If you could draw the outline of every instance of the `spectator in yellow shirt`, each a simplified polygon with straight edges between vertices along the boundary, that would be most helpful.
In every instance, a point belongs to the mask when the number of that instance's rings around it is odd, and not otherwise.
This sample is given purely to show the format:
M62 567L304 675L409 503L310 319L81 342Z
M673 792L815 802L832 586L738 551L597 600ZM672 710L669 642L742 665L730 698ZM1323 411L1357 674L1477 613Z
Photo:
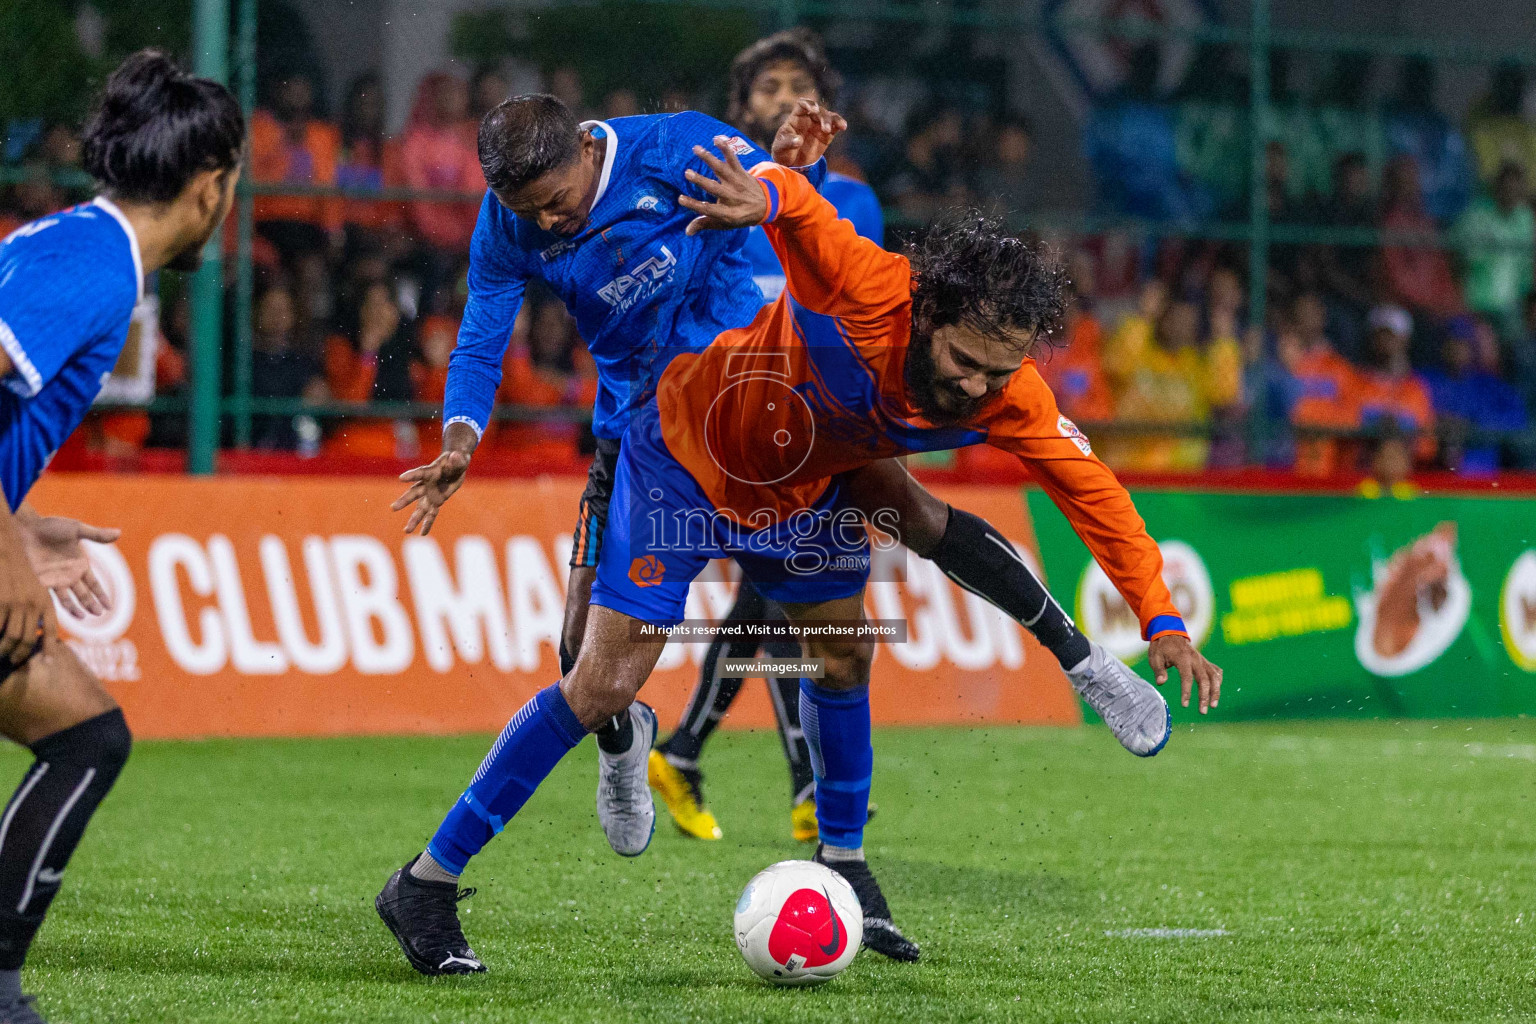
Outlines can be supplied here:
M1138 312L1124 319L1105 347L1105 371L1115 392L1115 420L1128 425L1177 425L1184 428L1209 426L1213 410L1231 408L1241 403L1241 353L1232 312L1222 307L1213 307L1210 341L1200 343L1201 309L1189 301L1166 302L1166 290L1154 282L1144 289ZM1155 431L1113 438L1102 445L1105 461L1115 468L1150 471L1197 470L1204 467L1210 450L1209 436L1173 431L1161 435Z

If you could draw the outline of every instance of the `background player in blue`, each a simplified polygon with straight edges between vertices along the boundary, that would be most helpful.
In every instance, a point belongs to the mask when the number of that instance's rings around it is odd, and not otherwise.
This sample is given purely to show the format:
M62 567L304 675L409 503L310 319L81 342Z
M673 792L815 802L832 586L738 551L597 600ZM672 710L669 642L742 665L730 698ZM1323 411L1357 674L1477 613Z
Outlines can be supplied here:
M20 990L19 970L85 827L126 761L132 740L122 712L97 680L58 639L48 587L67 609L103 610L107 596L90 572L79 540L113 541L118 533L59 518L42 518L23 502L54 452L83 419L120 354L147 275L162 268L191 269L230 209L243 150L244 122L236 99L219 84L185 74L165 55L146 50L129 58L111 75L84 132L84 164L103 187L97 200L27 224L0 243L0 479L11 515L0 516L0 734L31 749L36 759L0 817L0 1024L38 1024L42 1019Z

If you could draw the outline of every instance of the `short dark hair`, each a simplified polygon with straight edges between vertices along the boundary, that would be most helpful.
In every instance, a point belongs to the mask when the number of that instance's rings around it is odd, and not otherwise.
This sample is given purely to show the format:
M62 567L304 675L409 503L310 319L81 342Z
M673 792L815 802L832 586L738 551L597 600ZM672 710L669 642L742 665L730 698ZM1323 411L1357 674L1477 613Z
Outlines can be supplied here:
M244 147L245 121L237 99L222 84L184 72L165 52L147 48L127 57L108 79L84 128L82 150L84 166L108 195L132 202L167 202L176 199L194 176L206 170L228 170L239 165Z
M906 251L913 271L913 322L924 330L961 323L1003 342L1014 343L1007 332L1021 330L1035 331L1032 350L1059 332L1065 310L1066 270L1056 251L1040 243L1027 242L1007 232L1001 221L973 210L944 216Z
M753 82L765 68L782 61L794 61L803 66L815 81L820 102L827 107L835 105L842 78L828 62L821 38L809 28L797 27L776 33L758 40L739 53L732 62L729 73L729 104L727 120L737 125L745 111Z
M565 165L579 155L581 126L561 99L549 94L530 94L512 97L497 105L484 116L478 130L477 148L483 174L489 188L497 194L516 192L546 174Z

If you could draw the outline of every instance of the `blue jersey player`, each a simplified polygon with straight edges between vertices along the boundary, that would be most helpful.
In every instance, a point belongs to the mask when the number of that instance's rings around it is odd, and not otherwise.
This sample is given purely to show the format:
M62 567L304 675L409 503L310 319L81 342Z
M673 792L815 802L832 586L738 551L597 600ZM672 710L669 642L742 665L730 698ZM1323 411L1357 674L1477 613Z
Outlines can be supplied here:
M473 452L490 418L506 349L528 279L540 278L565 302L594 358L600 377L592 429L599 442L579 511L561 648L562 675L574 664L599 551L619 444L632 412L647 399L671 355L707 345L723 331L748 325L764 305L739 235L686 233L695 215L678 204L679 195L708 196L695 181L708 173L694 149L724 143L749 167L771 165L769 154L716 119L697 113L639 116L579 124L556 97L537 95L510 98L484 117L477 142L488 189L471 244L470 293L445 389L443 454L430 465L402 475L413 487L395 504L396 510L418 502L405 530L429 530L443 502L461 486ZM655 815L645 783L644 760L657 731L653 712L641 705L595 729L605 765L619 753L639 752L638 785L600 800L600 807L635 813L599 814L611 843L620 852L639 853L649 839L650 821L637 844L635 814ZM463 864L441 864L425 856L390 881L377 907L414 966L426 973L465 973L483 968L465 945L449 958L412 942L413 922L400 916L413 902L400 892L453 879ZM819 154L844 123L834 115L817 110L799 116L774 144L775 159L804 166L818 185L826 172Z
M129 58L111 75L84 132L84 164L103 187L95 201L28 223L0 243L0 480L10 513L0 525L0 656L6 678L0 684L0 734L31 749L36 758L0 818L0 1024L36 1024L43 1019L20 989L19 971L86 825L127 760L132 739L122 713L101 684L58 639L49 590L69 612L102 612L108 600L81 550L80 539L110 542L118 534L66 519L40 517L24 500L54 452L81 422L117 361L148 275L162 268L191 269L230 209L243 150L244 122L238 103L222 85L185 74L166 55L146 50Z

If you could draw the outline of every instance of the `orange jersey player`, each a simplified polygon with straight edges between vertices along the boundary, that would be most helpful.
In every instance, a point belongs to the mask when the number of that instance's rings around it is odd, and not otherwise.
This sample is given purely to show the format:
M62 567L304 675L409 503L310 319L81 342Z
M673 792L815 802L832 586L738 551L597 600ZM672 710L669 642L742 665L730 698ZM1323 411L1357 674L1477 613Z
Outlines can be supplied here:
M1147 639L1187 633L1160 574L1163 560L1126 492L1073 423L1061 415L1033 360L998 343L974 353L914 338L914 317L938 312L915 310L913 268L908 259L865 240L801 179L762 167L753 170L769 210L764 226L786 270L787 291L745 328L726 332L705 350L678 355L664 374L657 392L655 422L649 429L662 446L651 454L674 462L691 477L711 507L747 528L763 522L787 523L800 512L828 504L839 475L883 458L985 443L1016 454L1068 518L1137 614ZM1001 238L1003 255L1036 263L1034 288L1059 311L1060 272L1022 242ZM677 621L681 596L674 615L648 608L651 621Z
M750 175L720 139L724 162L698 150L718 179L689 176L719 201L679 200L699 215L689 232L763 224L786 273L786 290L746 327L721 333L708 348L677 354L662 375L655 395L630 423L617 462L607 538L600 555L582 656L557 689L579 722L617 711L639 691L662 650L643 626L681 622L690 583L712 557L734 557L764 596L780 603L801 634L805 657L822 661L822 677L801 680L800 713L815 772L818 859L851 880L865 902L865 925L897 959L916 959L918 947L899 932L862 851L873 764L869 696L872 645L865 637L830 631L863 621L871 542L864 519L848 499L848 474L893 455L987 443L1017 454L1068 517L1140 619L1159 682L1177 665L1186 696L1197 685L1202 713L1218 700L1221 672L1194 649L1161 575L1162 558L1126 492L1056 403L1027 354L1060 323L1064 274L1053 258L978 217L937 226L909 260L867 241L799 176L759 164ZM1170 737L1171 719L1159 692L1096 644L1068 676L1128 750L1154 755Z

